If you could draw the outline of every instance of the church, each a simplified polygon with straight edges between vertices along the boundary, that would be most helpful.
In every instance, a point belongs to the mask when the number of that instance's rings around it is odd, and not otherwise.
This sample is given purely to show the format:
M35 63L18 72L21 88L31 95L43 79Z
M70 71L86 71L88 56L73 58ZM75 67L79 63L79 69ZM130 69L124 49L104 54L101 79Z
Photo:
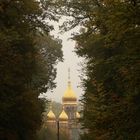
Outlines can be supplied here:
M75 93L72 88L70 78L70 71L69 69L68 83L67 88L62 98L62 104L63 108L61 113L60 114L58 118L57 118L52 110L52 106L50 104L50 109L44 122L46 127L50 127L56 129L56 131L59 131L58 137L60 137L60 140L61 140L61 134L65 135L66 138L67 136L67 140L78 140L79 136L80 125L79 122L80 115L78 111L77 110L77 98Z

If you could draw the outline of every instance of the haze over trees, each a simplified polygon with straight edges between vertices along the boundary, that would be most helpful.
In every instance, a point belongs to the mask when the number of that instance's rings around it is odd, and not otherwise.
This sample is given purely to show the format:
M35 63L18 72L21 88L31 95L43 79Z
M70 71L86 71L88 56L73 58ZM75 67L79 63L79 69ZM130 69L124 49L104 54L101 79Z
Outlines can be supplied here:
M80 56L85 58L83 73L87 78L83 79L82 85L85 91L82 101L84 105L82 123L84 128L86 128L86 133L82 136L82 140L136 140L140 139L140 87L139 83L140 79L140 33L140 4L138 0L70 0L59 0L61 7L60 14L72 17L74 18L68 22L64 22L63 27L62 25L63 30L68 30L78 25L82 27L80 34L74 35L73 39L77 41L76 49L76 53Z
M0 3L0 140L35 140L36 132L40 129L42 122L42 113L44 110L44 99L37 98L40 94L46 92L46 91L55 87L55 83L53 81L56 76L56 70L55 66L58 62L62 60L61 41L50 36L49 31L53 28L44 20L49 19L57 20L58 17L53 15L53 7L49 1L41 0L40 2L35 0L1 0Z
M64 31L68 30L80 24L81 28L80 33L73 36L73 38L77 43L75 51L76 51L77 55L85 58L85 60L82 71L86 78L83 77L82 84L85 92L82 101L84 106L83 111L83 117L81 121L83 127L87 130L85 134L82 135L81 139L86 140L140 140L140 88L139 84L140 78L140 57L139 53L140 39L140 5L139 0L51 0L53 1L45 0L1 0L0 3L0 139L5 140L35 140L37 130L39 130L42 122L42 117L41 115L44 110L44 100L37 97L46 91L55 87L54 81L56 74L55 66L57 62L62 60L61 41L50 36L49 31L54 28L48 24L46 20L53 20L58 21L59 17L57 14L70 17L69 21L64 23L62 27L63 32Z

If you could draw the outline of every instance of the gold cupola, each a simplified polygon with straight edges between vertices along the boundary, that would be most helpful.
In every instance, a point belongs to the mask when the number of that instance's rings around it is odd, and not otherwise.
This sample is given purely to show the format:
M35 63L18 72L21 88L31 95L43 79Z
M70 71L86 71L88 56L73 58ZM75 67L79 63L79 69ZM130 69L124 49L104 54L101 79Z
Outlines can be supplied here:
M80 119L81 116L80 116L79 112L76 112L76 118L79 119Z
M68 81L68 85L66 91L65 91L63 96L62 99L64 105L67 104L77 104L77 99L76 95L73 90L71 86L70 77L70 69L67 71L69 72Z
M59 121L62 122L67 123L68 121L68 116L64 110L64 106L63 109L60 115L59 116Z
M47 120L48 122L53 121L57 120L56 119L56 117L52 110L52 105L50 105L50 110L47 115Z
M49 120L53 120L56 119L55 115L51 109L48 114L47 115L47 116Z

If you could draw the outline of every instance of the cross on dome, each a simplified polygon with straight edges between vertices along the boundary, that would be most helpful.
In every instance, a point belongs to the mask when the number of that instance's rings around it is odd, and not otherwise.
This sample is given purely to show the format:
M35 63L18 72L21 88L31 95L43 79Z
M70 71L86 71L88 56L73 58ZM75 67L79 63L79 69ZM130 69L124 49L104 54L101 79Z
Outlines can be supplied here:
M77 99L76 95L71 86L71 84L70 77L71 79L70 72L70 68L68 68L68 86L64 94L62 100L64 105L65 104L77 104L76 101L77 103Z
M70 68L68 68L68 85L70 88L71 84L70 78L71 80L70 72Z

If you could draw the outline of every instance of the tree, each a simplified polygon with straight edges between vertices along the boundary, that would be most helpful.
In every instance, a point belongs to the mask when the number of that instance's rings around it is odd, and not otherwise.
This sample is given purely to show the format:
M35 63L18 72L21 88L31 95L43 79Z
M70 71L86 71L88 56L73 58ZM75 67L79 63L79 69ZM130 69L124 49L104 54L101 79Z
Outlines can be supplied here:
M140 6L137 0L124 1L120 1L108 0L104 1L90 0L86 1L82 0L71 0L69 1L61 1L62 5L62 15L63 13L74 18L71 21L65 22L62 27L67 30L72 28L77 25L81 25L83 29L84 28L80 34L73 37L77 42L76 53L86 59L86 66L83 71L87 78L85 80L83 77L83 84L85 91L85 93L82 100L84 104L83 117L82 121L83 125L88 131L83 138L83 139L96 140L100 139L101 140L119 140L140 139L140 134L139 136L140 128L140 110L140 106L139 102L140 98L139 90L139 79L140 75L139 71L140 67L139 62L139 47L140 43L139 39L140 35L140 23L139 16Z
M45 35L53 28L46 23L46 18L52 18L53 14L50 9L50 5L44 9L43 5L45 1L27 0L1 0L0 3L0 73L0 135L0 139L20 140L35 139L36 132L40 127L42 118L41 118L44 107L44 100L39 98L40 93L45 92L49 89L54 87L53 81L56 75L55 64L56 66L57 62L62 60L61 43L60 41L48 35L49 36ZM53 19L56 20L57 16ZM46 0L46 4L49 2ZM41 42L38 41L41 40Z

